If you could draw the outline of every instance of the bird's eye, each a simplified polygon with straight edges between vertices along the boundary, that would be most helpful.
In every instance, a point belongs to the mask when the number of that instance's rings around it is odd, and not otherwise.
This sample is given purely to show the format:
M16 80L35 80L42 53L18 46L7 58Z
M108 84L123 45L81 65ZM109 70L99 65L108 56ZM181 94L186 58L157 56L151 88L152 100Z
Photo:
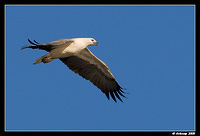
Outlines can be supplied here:
M94 41L94 39L90 40L93 41Z

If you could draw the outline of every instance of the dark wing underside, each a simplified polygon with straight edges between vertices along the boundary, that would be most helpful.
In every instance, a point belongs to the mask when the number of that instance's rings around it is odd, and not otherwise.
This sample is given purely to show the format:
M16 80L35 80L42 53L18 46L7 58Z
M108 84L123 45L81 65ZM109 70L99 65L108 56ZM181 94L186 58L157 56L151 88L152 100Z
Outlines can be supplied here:
M121 93L125 93L122 90L122 89L118 83L117 83L115 79L107 76L105 75L109 73L106 73L106 74L99 68L94 64L91 64L85 60L82 59L76 56L73 56L65 58L60 58L61 61L65 64L74 72L78 74L84 78L90 81L102 91L107 97L109 100L109 93L115 102L116 102L116 100L115 95L121 102L122 100L119 95L126 97Z

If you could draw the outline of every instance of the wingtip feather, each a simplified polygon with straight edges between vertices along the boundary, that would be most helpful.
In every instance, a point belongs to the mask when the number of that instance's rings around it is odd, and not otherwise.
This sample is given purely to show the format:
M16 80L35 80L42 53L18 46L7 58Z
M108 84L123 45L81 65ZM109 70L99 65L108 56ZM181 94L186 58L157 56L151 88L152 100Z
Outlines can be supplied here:
M110 97L109 99L109 93L105 93L105 94L109 101Z

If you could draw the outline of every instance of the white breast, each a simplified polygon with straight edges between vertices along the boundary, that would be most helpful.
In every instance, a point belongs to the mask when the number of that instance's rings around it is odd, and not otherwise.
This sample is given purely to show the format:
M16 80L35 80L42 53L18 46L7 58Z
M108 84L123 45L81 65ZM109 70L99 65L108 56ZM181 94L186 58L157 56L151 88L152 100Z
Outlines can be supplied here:
M68 57L80 52L82 50L88 46L82 41L80 40L76 40L67 47L63 46L59 48L55 49L50 52L52 58L61 58Z

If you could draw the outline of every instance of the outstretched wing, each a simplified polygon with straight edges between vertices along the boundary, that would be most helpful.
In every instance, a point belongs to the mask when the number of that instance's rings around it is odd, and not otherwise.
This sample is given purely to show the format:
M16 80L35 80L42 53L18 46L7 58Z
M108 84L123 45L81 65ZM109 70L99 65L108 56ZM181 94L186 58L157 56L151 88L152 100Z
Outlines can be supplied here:
M59 59L65 64L74 72L78 74L84 78L91 81L94 85L98 87L102 92L106 94L106 95L109 100L109 95L111 95L111 96L116 103L116 100L115 95L121 102L122 100L119 95L126 97L121 93L125 93L122 90L122 86L121 88L114 77L108 67L104 62L99 59L86 48L87 49L82 50L77 56L73 56Z
M25 46L20 49L24 49L27 48L38 49L45 50L49 52L59 46L66 45L64 46L69 45L74 41L71 39L62 39L54 41L53 42L40 44L34 40L34 42L33 42L28 39L28 41L33 45L29 46Z

